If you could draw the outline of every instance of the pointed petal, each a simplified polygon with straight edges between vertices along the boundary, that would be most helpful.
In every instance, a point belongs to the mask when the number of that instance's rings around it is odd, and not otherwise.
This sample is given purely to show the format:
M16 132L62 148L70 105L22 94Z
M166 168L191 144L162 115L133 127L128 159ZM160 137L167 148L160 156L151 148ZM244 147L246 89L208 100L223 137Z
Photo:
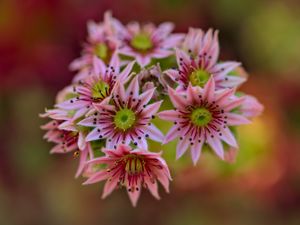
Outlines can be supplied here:
M174 107L179 108L184 108L186 104L186 99L185 99L177 93L174 89L170 88L168 90L170 98L174 106Z
M150 180L148 176L146 176L145 179L145 183L146 183L148 188L150 192L156 199L160 199L160 197L158 193L158 187L156 179L154 182Z
M213 77L212 75L204 87L203 93L203 97L205 100L206 98L208 102L212 102L214 100L215 90L215 82Z
M227 113L227 122L229 126L239 125L248 124L252 122L243 116L238 114L232 113Z
M94 71L92 72L96 73L94 74L98 76L100 74L104 75L106 70L106 67L103 61L96 56L94 56L93 59L93 67Z
M202 151L202 147L204 142L202 138L200 142L200 144L197 140L195 143L191 148L191 154L192 160L194 165L196 165L200 157Z
M168 132L165 137L164 142L163 140L163 144L165 144L180 136L180 131L179 133L177 129L179 128L177 126L173 126Z
M130 82L128 87L126 91L126 94L127 96L132 95L133 98L137 98L139 94L139 89L138 76L135 76L131 82Z
M104 170L100 171L95 173L86 180L83 184L84 185L92 184L95 183L100 182L108 178L109 174Z
M215 137L211 137L209 134L207 137L207 142L215 153L222 159L224 159L224 151L223 146L219 138Z
M88 156L88 150L86 147L86 149L80 152L80 154L79 165L75 175L75 178L78 178L82 173L86 165L85 163L86 163Z
M178 142L180 143L177 144L176 153L176 159L178 159L185 153L188 148L190 143L189 142L188 137L184 137L184 139Z
M125 82L125 81L129 75L132 70L133 67L135 63L135 61L133 61L127 64L127 65L122 71L119 75L118 78L121 83Z
M228 127L227 126L222 128L221 129L222 136L221 134L220 138L228 144L233 147L238 148L238 146L236 140L234 136Z
M164 136L161 131L152 124L150 125L148 125L144 127L145 133L149 135L149 138L158 142L162 142L164 138Z
M110 180L110 179L107 180L104 186L103 194L102 195L102 199L106 198L116 187L119 180L118 178L118 174L117 176L116 174L114 178Z
M166 111L162 111L158 113L158 117L163 120L174 121L178 120L179 116L178 118L179 115L177 111L173 110L164 110Z
M156 114L156 113L159 109L161 105L162 101L158 101L160 102L156 102L146 106L146 108L144 108L143 113L144 116L148 116L152 117L151 116Z
M138 199L139 199L141 191L141 189L140 185L137 186L138 190L139 191L133 190L135 191L130 191L130 192L127 190L128 195L133 206L134 207L136 207Z

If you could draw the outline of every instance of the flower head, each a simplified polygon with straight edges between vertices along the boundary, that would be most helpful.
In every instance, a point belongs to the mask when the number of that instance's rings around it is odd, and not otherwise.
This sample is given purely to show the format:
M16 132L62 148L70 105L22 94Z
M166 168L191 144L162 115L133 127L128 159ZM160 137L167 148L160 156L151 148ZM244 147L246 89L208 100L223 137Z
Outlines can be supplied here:
M213 78L210 78L204 88L188 86L185 96L181 96L174 90L170 88L169 91L169 95L172 102L176 109L163 111L158 114L160 118L174 122L174 126L170 130L166 136L164 142L166 143L177 137L181 138L177 147L177 158L181 157L190 146L191 150L191 154L194 164L198 161L203 144L208 144L222 160L224 157L224 151L222 141L226 142L229 146L238 147L235 138L229 128L236 125L245 124L249 122L246 118L241 115L232 112L232 110L241 105L245 99L241 98L237 98L233 96L235 90L231 89L223 89L215 92L215 82Z
M48 110L45 114L40 115L43 117L48 117L53 119L40 128L47 131L44 137L47 141L55 144L55 146L51 149L50 153L66 153L73 152L74 158L77 158L79 155L79 165L75 175L76 178L83 173L86 168L85 164L87 160L93 158L93 152L90 143L85 143L85 135L83 131L77 130L71 118L66 111L59 109L52 110Z
M157 27L151 23L149 24L141 25L136 22L132 22L122 29L120 33L123 42L119 50L120 53L129 56L135 57L138 63L143 67L149 64L152 58L165 58L169 56L173 53L173 48L178 46L183 37L181 34L171 34L173 28L173 24L169 23L165 23L161 24Z
M204 87L204 86L212 75L214 79L217 89L237 86L245 81L245 78L240 76L233 76L228 74L241 64L240 63L234 62L224 62L218 63L219 52L218 33L219 32L210 30L206 34L200 29L191 29L184 40L183 49L188 49L187 52L181 49L177 49L176 52L178 70L174 69L169 69L164 72L179 85L178 90L186 90L190 82L194 86Z
M127 80L134 64L134 61L130 63L120 72L120 63L117 54L114 54L110 63L107 67L103 62L96 57L93 58L93 74L87 77L78 84L73 86L73 93L74 97L67 100L56 105L57 107L68 110L76 110L74 118L76 119L84 115L88 112L93 109L93 104L98 103L109 97L115 87L116 81L123 83Z
M77 75L73 78L75 82L84 78L89 75L90 71L92 70L93 62L93 58L96 57L105 63L105 64L109 63L113 55L116 51L119 45L119 40L118 40L116 31L114 27L114 23L115 19L112 17L109 11L104 14L104 21L101 23L96 23L93 21L89 21L87 25L88 30L88 34L87 43L84 44L84 48L82 54L80 58L74 60L70 65L70 69L74 71L78 71Z
M147 149L147 143L146 139L148 138L161 142L163 139L163 134L150 122L158 110L161 104L161 101L148 104L153 95L155 88L149 90L140 95L139 92L139 86L138 79L136 76L129 85L125 92L124 84L118 84L114 92L111 97L107 98L100 103L95 105L98 111L93 115L79 122L79 125L85 126L96 127L87 136L86 141L98 140L99 139L106 139L106 147L111 148L116 147L120 143L128 144L132 143L143 149Z
M159 153L154 153L139 149L140 148L132 150L131 147L124 145L118 145L117 149L104 149L105 156L91 160L87 163L92 165L99 164L105 164L107 165L106 169L101 170L91 174L87 181L83 184L90 184L106 180L102 197L103 198L107 197L118 186L124 186L126 189L133 206L136 206L142 187L148 189L155 198L159 199L157 180L161 183L167 192L169 192L169 180L171 180L170 172L166 163Z

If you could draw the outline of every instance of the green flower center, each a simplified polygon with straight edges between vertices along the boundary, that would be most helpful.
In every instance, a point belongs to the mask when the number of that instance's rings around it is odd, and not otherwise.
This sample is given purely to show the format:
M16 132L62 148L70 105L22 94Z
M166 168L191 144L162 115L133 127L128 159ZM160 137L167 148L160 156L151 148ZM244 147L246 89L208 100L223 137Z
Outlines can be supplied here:
M131 175L138 174L144 171L144 168L145 162L143 158L134 154L130 154L126 156L125 160L124 160L126 164L125 167L125 171L129 174Z
M98 101L105 98L109 93L109 86L106 82L102 81L99 81L93 85L92 90L92 97L94 101Z
M117 112L115 116L114 117L114 123L116 127L124 131L129 129L130 128L135 124L136 118L135 113L130 109L124 108Z
M211 122L212 118L212 114L211 113L208 109L201 107L202 108L197 108L193 110L190 116L191 120L194 125L202 127L202 126L206 126L207 124Z
M98 58L103 59L101 60L105 60L108 56L109 52L109 50L106 44L102 43L98 44L95 47L94 52Z
M198 69L194 71L190 74L189 79L191 83L193 86L197 86L204 87L205 83L206 84L210 77L210 73L209 73L206 71L202 69Z
M148 50L152 48L153 47L153 43L152 43L151 39L148 34L142 33L141 33L134 36L130 43L132 47L138 50L143 52Z

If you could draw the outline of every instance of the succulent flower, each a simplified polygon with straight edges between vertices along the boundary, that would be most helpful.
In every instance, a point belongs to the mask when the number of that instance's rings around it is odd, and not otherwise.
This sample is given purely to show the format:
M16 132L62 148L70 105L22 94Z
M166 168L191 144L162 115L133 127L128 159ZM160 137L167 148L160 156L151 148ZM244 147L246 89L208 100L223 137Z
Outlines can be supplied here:
M138 77L135 77L129 85L126 91L123 84L117 85L113 94L110 98L107 98L100 103L95 105L97 112L93 115L79 122L81 126L95 127L87 136L86 141L91 141L106 138L107 148L115 148L119 143L130 144L131 142L141 148L147 149L147 138L160 142L162 142L164 137L160 130L155 127L151 122L151 120L155 115L161 105L161 101L148 104L153 95L155 88L149 90L140 95L139 90Z
M172 34L173 27L174 27L172 23L162 23L157 27L152 23L141 25L136 22L130 23L120 31L121 35L122 43L119 50L119 53L136 58L137 63L144 67L150 63L152 58L160 59L161 58L165 58L173 54L174 47L178 46L183 38L183 34Z
M203 87L212 75L214 79L217 89L235 87L244 82L247 78L239 76L231 76L229 73L239 66L241 63L228 61L229 62L218 62L219 52L218 31L213 32L211 29L205 34L201 29L190 29L183 43L183 49L177 49L176 54L178 69L169 69L164 72L178 84L178 90L186 90L190 82L194 86L198 86ZM184 50L188 49L187 52Z
M234 89L223 89L215 92L215 80L211 77L203 89L200 87L194 87L190 84L187 89L185 96L181 96L173 89L169 88L169 96L175 108L176 109L163 111L158 114L161 119L174 122L174 126L169 131L165 138L164 143L166 143L178 137L180 138L176 151L177 158L181 157L190 146L192 159L195 165L199 158L203 144L208 144L222 160L224 157L224 150L222 141L233 147L237 147L237 143L230 129L231 126L233 126L250 123L244 116L232 112L232 110L239 106L243 103L244 98L237 98L233 96L234 92Z
M116 149L104 149L105 156L93 159L87 162L90 164L95 165L100 164L105 164L107 167L90 175L90 177L83 184L90 184L100 182L106 180L102 197L103 198L107 197L115 189L119 186L120 187L124 186L126 189L133 206L136 206L138 200L143 187L149 190L152 195L156 198L159 199L157 179L162 184L166 192L169 192L169 181L171 178L168 167L164 159L160 155L162 154L150 152L140 148L134 149L126 145L118 145Z

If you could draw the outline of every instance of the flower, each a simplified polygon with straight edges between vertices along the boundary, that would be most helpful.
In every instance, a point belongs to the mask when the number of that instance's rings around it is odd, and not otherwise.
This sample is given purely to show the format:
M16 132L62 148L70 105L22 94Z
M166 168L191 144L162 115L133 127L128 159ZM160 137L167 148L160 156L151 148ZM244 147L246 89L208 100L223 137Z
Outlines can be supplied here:
M131 141L140 148L147 149L147 144L146 137L156 141L161 142L165 136L150 122L158 110L161 104L161 101L148 104L153 95L155 88L149 90L140 95L139 94L139 88L138 77L136 76L130 83L126 91L125 92L124 84L117 85L114 92L111 97L107 98L100 103L95 105L97 112L93 115L79 122L79 125L84 126L95 127L93 131L88 134L86 141L89 141L101 139L106 139L106 147L111 148L116 147L121 142L128 145Z
M111 94L114 88L117 81L123 83L128 79L130 73L135 62L134 61L130 63L120 72L120 62L116 53L112 58L109 66L107 66L100 60L96 57L93 58L93 74L81 81L78 85L74 85L73 89L73 93L74 97L67 100L56 105L56 107L67 110L76 110L74 117L75 120L81 117L94 108L92 104L100 102Z
M118 186L125 186L130 199L133 206L136 206L142 187L148 189L155 198L159 199L157 180L162 184L166 192L169 192L169 181L171 178L168 167L164 159L160 155L162 154L149 152L139 148L132 150L128 145L118 145L116 149L104 149L105 156L88 161L88 164L106 164L107 168L96 172L89 177L83 184L91 184L105 180L107 180L104 187L102 198L107 197Z
M85 43L81 58L79 58L74 60L70 65L70 69L73 71L79 71L74 78L74 83L88 76L91 70L92 70L93 58L96 57L101 60L106 64L110 62L111 58L115 52L119 45L119 41L117 37L116 31L114 27L114 23L115 19L111 15L111 14L108 10L104 15L104 21L101 23L96 23L93 21L89 21L87 25L88 30L88 34L87 43Z
M176 151L177 158L181 157L190 146L192 159L195 165L199 158L203 144L208 144L222 160L224 157L224 151L222 141L226 142L229 146L238 147L235 138L230 130L230 127L243 124L247 124L250 121L243 116L231 111L243 103L244 98L238 98L234 97L234 89L224 89L215 91L215 80L211 77L206 84L203 89L200 87L194 87L190 84L188 87L184 96L180 95L173 89L169 87L169 95L172 102L176 109L163 111L157 114L161 119L173 121L174 125L169 131L165 137L164 144L178 137L180 138Z
M183 34L171 34L174 27L172 23L162 23L157 27L151 23L142 26L136 22L132 22L127 25L127 27L123 27L119 32L122 40L122 44L119 50L120 53L128 56L135 57L137 61L140 66L144 67L149 64L152 58L165 58L173 54L173 48L179 45L183 38Z
M217 89L229 87L235 87L244 82L246 77L229 75L229 73L239 66L241 63L231 61L218 63L219 50L218 35L217 31L214 32L210 29L205 35L201 29L190 29L183 43L183 49L176 49L176 54L178 69L169 69L164 72L179 85L178 90L186 90L190 82L194 86L198 86L203 87L212 75L215 81ZM183 50L188 48L188 53Z
M55 146L51 149L50 153L66 153L73 152L74 158L79 156L79 164L75 176L76 178L80 176L84 171L86 167L85 163L89 159L93 159L93 152L90 144L84 141L85 137L83 132L77 131L75 127L72 124L71 120L67 114L64 115L64 111L56 109L57 110L51 110L40 116L45 117L50 117L52 120L47 123L40 128L47 131L43 138L50 142L55 143ZM67 128L62 130L62 127ZM57 119L52 119L54 118L59 118Z

